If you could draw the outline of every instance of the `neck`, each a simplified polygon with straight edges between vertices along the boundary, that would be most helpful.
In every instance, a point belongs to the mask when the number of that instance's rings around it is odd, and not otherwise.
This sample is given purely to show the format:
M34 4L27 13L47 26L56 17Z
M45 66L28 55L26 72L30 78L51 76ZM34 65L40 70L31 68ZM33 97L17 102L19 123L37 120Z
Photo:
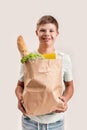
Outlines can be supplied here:
M42 54L53 53L55 52L55 50L54 46L50 47L43 47L39 46L38 51L39 52Z

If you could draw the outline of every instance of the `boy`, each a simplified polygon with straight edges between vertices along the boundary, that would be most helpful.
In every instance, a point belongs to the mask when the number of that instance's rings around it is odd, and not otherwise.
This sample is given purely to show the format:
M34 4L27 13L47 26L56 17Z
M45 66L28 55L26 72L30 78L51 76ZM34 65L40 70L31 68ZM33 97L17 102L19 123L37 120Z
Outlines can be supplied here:
M20 78L19 78L15 92L18 99L18 106L19 110L23 113L22 120L22 130L64 130L64 113L67 109L68 108L67 104L71 97L72 97L74 89L73 84L72 74L71 61L69 56L68 55L57 51L54 46L56 38L57 38L59 34L58 30L59 26L57 21L53 16L47 15L40 18L37 24L36 33L37 36L39 40L39 47L37 51L35 52L42 54L56 53L56 55L62 59L62 74L63 90L63 94L60 98L64 103L65 108L58 109L51 113L43 115L37 116L31 116L25 115L25 110L22 104L23 104L23 96L22 96L24 88L23 69L23 65L21 68Z

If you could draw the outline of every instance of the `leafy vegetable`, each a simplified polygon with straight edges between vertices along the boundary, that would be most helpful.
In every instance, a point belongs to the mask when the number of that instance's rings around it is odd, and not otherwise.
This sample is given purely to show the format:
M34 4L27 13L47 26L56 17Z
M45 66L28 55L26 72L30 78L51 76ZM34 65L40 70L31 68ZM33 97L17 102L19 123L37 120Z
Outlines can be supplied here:
M24 63L29 60L34 60L39 58L40 59L44 59L44 56L40 55L42 54L34 53L29 53L31 54L27 55L21 59L21 62Z

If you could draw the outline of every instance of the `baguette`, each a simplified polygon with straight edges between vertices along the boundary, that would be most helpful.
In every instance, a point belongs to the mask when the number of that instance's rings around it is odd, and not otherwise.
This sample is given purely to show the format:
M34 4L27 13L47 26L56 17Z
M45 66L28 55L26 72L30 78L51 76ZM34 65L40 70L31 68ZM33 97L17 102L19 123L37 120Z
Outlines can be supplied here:
M17 46L20 53L22 57L23 57L29 54L27 47L24 40L22 36L20 36L22 35L18 36L17 41Z

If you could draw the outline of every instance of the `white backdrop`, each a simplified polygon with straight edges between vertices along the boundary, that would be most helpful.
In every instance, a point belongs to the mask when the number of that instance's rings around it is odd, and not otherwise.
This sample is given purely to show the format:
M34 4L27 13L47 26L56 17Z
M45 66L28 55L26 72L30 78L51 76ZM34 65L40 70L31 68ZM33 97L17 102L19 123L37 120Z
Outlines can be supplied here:
M86 39L87 31L87 7L86 0L35 0L6 0L0 0L0 130L21 130L21 113L17 108L17 100L15 94L15 89L19 74L20 66L20 57L19 53L17 49L16 42L18 35L22 34L28 46L31 50L35 49L38 47L38 43L37 38L35 34L35 29L37 20L42 16L45 15L53 15L59 22L60 29L59 30L60 34L55 45L57 49L66 53L70 54L72 62L73 70L73 77L75 86L75 90L73 98L71 100L68 105L69 105L68 111L65 114L65 130L77 130L75 129L82 130L87 129L86 117L87 115L87 101L86 103L87 95L87 85L86 79L87 67L87 58L86 60L87 52L87 37Z

